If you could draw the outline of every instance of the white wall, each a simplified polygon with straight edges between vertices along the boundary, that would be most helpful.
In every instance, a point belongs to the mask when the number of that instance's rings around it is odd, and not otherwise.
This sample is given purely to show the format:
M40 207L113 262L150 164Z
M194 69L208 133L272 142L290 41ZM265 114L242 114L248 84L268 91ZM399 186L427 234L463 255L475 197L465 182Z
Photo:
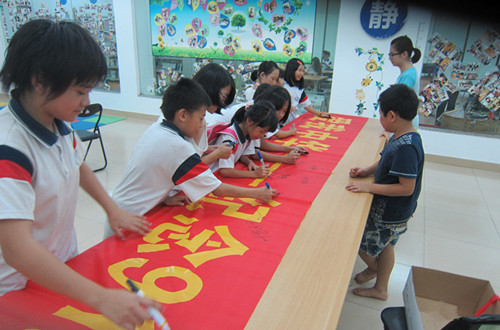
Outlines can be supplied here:
M396 81L399 74L399 69L392 66L387 56L393 37L406 34L414 41L415 47L424 52L432 13L428 10L409 5L407 20L401 31L391 38L382 40L376 39L365 33L360 24L360 14L364 0L342 0L340 9L339 24L335 54L334 69L330 107L331 112L355 115L356 106L359 102L355 96L356 89L362 89L361 81L369 72L364 68L368 57L356 56L355 47L360 47L366 50L376 48L380 52L385 54L381 72L374 73L383 83L385 88ZM423 138L425 151L428 154L500 164L500 153L492 151L500 149L500 139L450 133L441 131L433 131L422 128L419 131ZM372 85L364 88L366 95L366 105L369 110L364 112L363 116L372 117L374 113L372 103L377 100L376 87ZM414 65L420 73L423 60Z

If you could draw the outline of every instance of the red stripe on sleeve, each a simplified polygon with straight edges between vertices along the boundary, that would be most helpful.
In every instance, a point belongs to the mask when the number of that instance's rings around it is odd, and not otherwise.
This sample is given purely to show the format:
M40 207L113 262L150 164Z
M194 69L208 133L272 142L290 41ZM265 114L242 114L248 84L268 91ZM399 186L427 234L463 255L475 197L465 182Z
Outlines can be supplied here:
M209 169L208 164L207 166L204 162L200 162L196 165L190 170L175 182L176 186L195 177L199 175Z
M21 166L13 161L7 160L0 160L0 178L9 178L13 179L26 181L32 184L32 178L29 172Z

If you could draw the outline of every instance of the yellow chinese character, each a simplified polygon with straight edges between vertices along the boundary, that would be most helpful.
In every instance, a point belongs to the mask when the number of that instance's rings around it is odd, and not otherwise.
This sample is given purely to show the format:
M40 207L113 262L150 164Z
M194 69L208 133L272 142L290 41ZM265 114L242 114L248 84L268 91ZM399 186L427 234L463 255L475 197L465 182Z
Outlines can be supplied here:
M302 138L308 139L325 141L327 139L338 139L338 137L330 136L330 134L326 132L317 131L313 130L309 130L306 132L298 132L298 134L300 134Z
M187 268L176 266L170 266L166 267L160 267L148 272L143 276L142 281L136 279L132 279L138 283L139 288L144 292L146 296L163 303L170 304L189 301L196 297L203 287L203 283L200 277ZM126 283L127 277L124 273L127 268L140 268L150 260L139 258L130 258L116 263L108 267L108 272L115 281L127 289L128 287ZM168 291L158 287L155 282L159 279L167 277L175 277L186 282L185 288L178 291Z
M214 226L215 230L227 247L198 252L183 256L195 267L197 267L206 262L214 259L232 255L242 255L249 249L237 240L231 235L227 226ZM175 243L186 248L193 252L200 248L206 241L208 245L218 245L213 241L209 241L209 239L214 232L209 230L204 230L203 232L197 235L190 240L181 240Z

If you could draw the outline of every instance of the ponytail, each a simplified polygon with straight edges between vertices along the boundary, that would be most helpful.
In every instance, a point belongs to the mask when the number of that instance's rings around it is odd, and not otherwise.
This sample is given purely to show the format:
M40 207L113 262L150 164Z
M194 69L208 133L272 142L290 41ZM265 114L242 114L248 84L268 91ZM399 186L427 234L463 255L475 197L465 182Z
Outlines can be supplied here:
M421 51L417 48L413 48L413 56L411 58L411 62L414 63L418 62L421 57Z

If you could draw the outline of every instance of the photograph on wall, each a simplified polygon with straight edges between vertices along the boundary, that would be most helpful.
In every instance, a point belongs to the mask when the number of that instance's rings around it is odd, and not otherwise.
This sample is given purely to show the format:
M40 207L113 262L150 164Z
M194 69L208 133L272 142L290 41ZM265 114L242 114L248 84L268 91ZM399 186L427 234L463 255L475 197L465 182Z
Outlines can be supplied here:
M47 19L55 21L59 21L68 20L77 22L84 28L91 33L98 43L106 57L108 68L108 75L106 81L102 87L106 89L119 90L119 75L117 61L116 35L114 17L113 4L113 0L71 0L49 1L34 0L30 1L10 0L2 0L0 3L0 12L2 17L3 31L7 43L9 43L14 33L24 24L33 19Z
M500 74L497 72L487 72L482 78L482 79L472 86L469 90L469 94L476 96L478 100L483 106L491 111L496 112L500 107Z
M461 50L453 43L448 40L437 33L435 33L429 41L430 45L430 51L427 56L431 61L439 67L442 71L446 71L453 62L461 59L463 54Z
M316 1L288 0L237 0L233 1L221 0L150 0L151 36L153 56L186 57L253 61L272 60L276 62L286 62L293 57L301 58L306 63L311 63L316 7Z
M474 56L484 65L489 65L498 55L500 51L500 31L496 29L490 29L485 32L482 37L476 40L470 47L467 51Z

